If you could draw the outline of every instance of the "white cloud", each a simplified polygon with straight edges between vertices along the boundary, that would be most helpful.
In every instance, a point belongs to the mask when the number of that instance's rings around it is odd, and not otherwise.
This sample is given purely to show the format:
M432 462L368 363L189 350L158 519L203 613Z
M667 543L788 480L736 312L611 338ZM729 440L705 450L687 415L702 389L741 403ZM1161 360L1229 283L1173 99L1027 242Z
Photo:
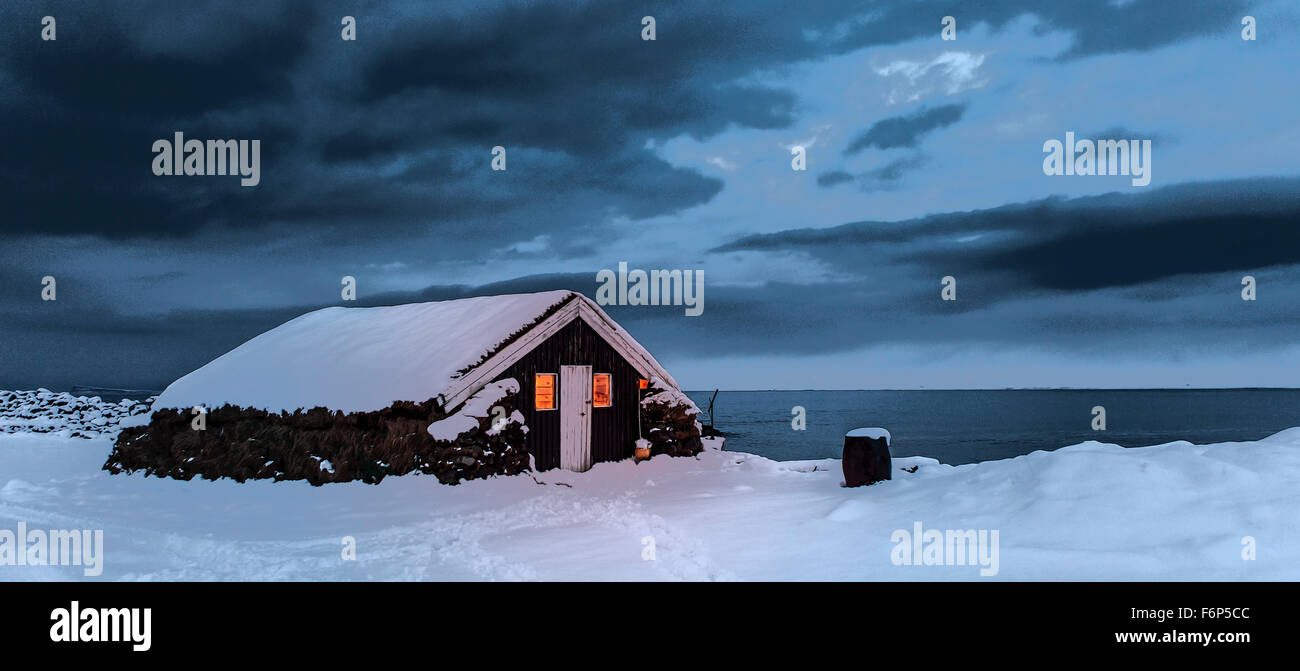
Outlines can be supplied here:
M805 139L789 144L784 144L780 145L788 152L796 147L801 147L807 150L813 148L821 137L832 127L828 124L819 124L812 129L812 135Z
M393 262L378 264L374 263L366 264L365 268L388 272L404 270L408 266L403 262L395 261Z
M707 163L725 171L733 172L738 168L735 164L720 156L711 156L706 161Z
M968 90L980 88L987 84L988 79L979 77L978 71L985 61L986 55L959 51L948 51L926 61L899 59L872 69L882 78L900 80L887 94L887 100L890 105L914 102L939 89L949 96Z
M505 251L522 254L535 254L543 252L549 249L550 245L551 236L547 234L544 234L533 237L531 240L513 243L506 248Z

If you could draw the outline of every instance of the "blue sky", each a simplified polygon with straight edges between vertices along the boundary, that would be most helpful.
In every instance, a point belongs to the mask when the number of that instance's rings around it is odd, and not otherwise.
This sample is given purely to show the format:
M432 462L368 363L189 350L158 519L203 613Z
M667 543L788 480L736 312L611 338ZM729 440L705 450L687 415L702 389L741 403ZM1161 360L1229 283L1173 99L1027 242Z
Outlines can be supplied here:
M356 276L362 305L564 287L595 295L595 271L615 267L704 269L706 313L693 318L670 306L610 309L689 388L742 388L1291 386L1300 355L1293 336L1300 313L1300 243L1293 231L1300 204L1297 62L1300 8L1289 2L1007 2L752 4L718 7L710 3L377 3L364 8L287 2L235 7L16 3L4 9L0 138L10 149L0 193L11 205L0 244L1 387L164 384L261 331L309 309L338 303L339 277ZM150 142L175 130L194 137L262 137L264 182L251 194L220 178L165 181L148 173ZM1152 140L1151 184L1135 188L1125 176L1044 176L1042 145L1066 134ZM338 40L338 16L357 14L358 42ZM39 17L58 16L59 41L39 42ZM40 277L60 278L57 304L39 302ZM1239 280L1248 273L1258 279L1258 301L1241 301ZM487 169L495 144L509 149L506 173ZM940 277L957 277L958 301L940 302ZM640 40L640 17L656 15L658 40ZM807 148L807 171L790 170L790 146ZM944 15L956 17L957 40L939 39ZM1240 39L1244 15L1256 17L1258 40Z

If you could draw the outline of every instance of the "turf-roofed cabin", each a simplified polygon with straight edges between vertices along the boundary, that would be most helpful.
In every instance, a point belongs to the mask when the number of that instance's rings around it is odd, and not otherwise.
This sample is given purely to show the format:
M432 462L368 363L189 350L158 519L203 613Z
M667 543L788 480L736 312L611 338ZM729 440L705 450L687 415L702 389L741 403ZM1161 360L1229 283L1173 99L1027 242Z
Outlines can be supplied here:
M692 455L702 450L697 409L658 362L594 302L574 291L554 291L369 308L328 308L308 313L260 335L171 384L157 397L145 424L124 427L104 468L115 473L138 471L172 478L304 479L314 484L354 480L377 482L386 476L423 471L451 484L467 478L561 468L583 472L597 462L630 459L638 446L653 454Z

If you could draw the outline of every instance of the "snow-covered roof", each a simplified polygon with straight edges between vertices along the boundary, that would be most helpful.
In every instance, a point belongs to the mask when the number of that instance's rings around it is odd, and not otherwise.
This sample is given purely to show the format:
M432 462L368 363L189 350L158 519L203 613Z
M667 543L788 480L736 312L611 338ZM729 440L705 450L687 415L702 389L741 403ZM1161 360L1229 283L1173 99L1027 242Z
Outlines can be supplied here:
M582 317L645 373L666 376L659 364L591 300L572 291L561 291L481 297L383 307L355 308L331 307L307 313L258 336L172 383L157 398L152 408L217 407L226 403L278 412L320 406L351 413L379 410L401 400L420 402L443 395L450 410L492 380L488 379L533 348L538 339L520 336L502 348L502 344L518 332L550 335L574 318ZM552 308L566 304L542 320Z

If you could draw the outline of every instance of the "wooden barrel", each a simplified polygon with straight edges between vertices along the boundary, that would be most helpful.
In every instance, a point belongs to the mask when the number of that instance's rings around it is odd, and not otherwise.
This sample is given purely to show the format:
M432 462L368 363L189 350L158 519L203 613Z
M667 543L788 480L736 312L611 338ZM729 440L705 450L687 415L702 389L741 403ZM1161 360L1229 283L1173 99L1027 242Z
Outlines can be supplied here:
M889 447L891 436L887 430L878 428L859 428L846 433L844 440L842 464L846 486L851 487L866 485L883 480L891 479L892 465Z

